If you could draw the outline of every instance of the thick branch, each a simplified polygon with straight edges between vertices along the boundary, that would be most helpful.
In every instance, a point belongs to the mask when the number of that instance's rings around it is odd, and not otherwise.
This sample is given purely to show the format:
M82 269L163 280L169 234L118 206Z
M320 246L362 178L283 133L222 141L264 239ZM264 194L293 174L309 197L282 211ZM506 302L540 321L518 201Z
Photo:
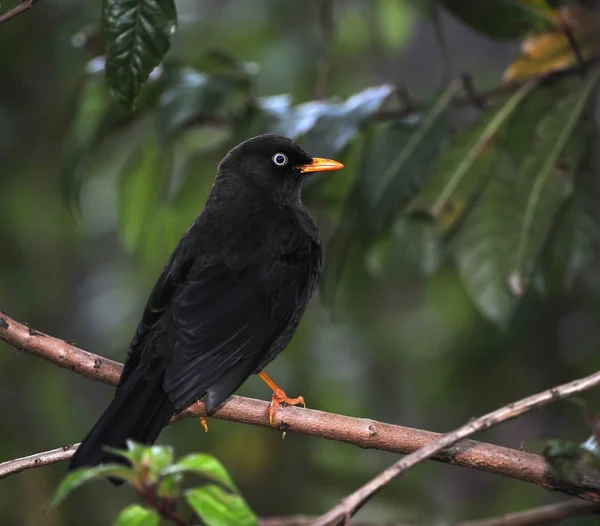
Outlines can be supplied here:
M447 448L478 432L512 419L551 403L574 395L600 385L600 371L591 375L547 390L510 404L483 416L475 419L451 433L440 437L398 461L354 492L343 499L340 503L314 522L314 526L326 526L338 523L353 515L357 511L377 492L392 480L418 464L436 455ZM600 492L596 489L594 500L600 498Z
M276 419L277 429L353 444L360 447L405 454L416 451L443 436L435 433L364 419L293 407L279 407ZM585 470L582 474L582 483L578 485L562 480L552 472L543 458L530 453L468 440L464 440L450 448L437 452L432 458L438 461L506 476L600 503L600 475L593 470ZM0 315L0 339L13 346L92 379L116 386L121 370L121 364L82 350L62 340L43 334L13 320L5 315ZM267 414L268 402L233 396L212 416L216 418L270 428ZM76 447L72 445L66 447L6 462L0 464L0 478L28 469L69 459ZM196 404L175 417L172 421L204 415L203 404Z
M451 526L535 526L554 525L561 521L569 518L578 517L600 512L600 505L576 499L561 502L495 517L454 522ZM266 517L259 519L259 526L308 526L312 524L315 518L301 515L296 516ZM382 523L378 521L377 526L424 526L393 522ZM360 522L353 521L351 526L376 526L376 523Z

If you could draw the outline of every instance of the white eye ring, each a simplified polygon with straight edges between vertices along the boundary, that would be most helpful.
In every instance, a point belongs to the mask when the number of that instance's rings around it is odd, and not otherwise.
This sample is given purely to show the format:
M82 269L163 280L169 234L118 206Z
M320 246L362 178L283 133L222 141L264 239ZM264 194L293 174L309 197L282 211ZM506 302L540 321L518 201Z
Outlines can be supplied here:
M288 157L284 154L280 152L277 153L272 156L272 161L277 167L282 167L286 165L288 161Z

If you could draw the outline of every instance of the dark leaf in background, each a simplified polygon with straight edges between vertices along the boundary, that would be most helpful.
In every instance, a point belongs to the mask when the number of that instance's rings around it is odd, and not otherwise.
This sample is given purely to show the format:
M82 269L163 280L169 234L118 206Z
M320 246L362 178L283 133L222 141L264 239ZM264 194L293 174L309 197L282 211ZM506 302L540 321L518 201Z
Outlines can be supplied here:
M188 490L185 495L187 502L207 526L253 526L258 523L258 519L240 495L228 492L219 486L211 484L198 488Z
M335 295L345 262L353 245L363 254L370 244L376 241L385 226L389 224L394 215L401 213L405 205L429 174L431 164L438 154L447 136L446 121L446 112L459 86L454 84L439 97L424 116L415 116L416 123L400 122L387 123L371 130L359 154L354 186L346 203L341 219L328 247L326 264L321 291L326 305L333 306Z
M106 75L109 86L119 101L129 107L133 106L143 84L148 78L153 69L160 63L170 46L170 41L176 27L177 19L176 9L172 0L103 0L103 21L107 46L106 61Z
M167 177L170 167L169 156L159 147L158 142L154 133L150 133L134 151L121 177L119 192L119 223L121 234L127 248L131 251L136 251L142 243L144 236L150 236L155 237L157 231L152 228L162 201L166 199L167 191Z
M572 190L574 177L586 143L586 128L580 121L596 79L596 74L570 94L556 101L553 111L548 111L548 91L538 89L514 116L501 141L494 145L494 173L477 201L459 228L454 241L454 253L459 272L469 293L483 315L501 327L505 327L518 301L527 288L541 251L546 242L559 209ZM557 99L562 95L559 89L554 92Z
M248 103L249 99L245 83L233 77L223 75L214 76L199 72L190 68L181 68L173 73L165 90L161 95L157 109L157 128L162 140L187 125L206 125L226 128L232 124L228 121Z
M523 86L498 109L489 110L480 116L475 123L457 135L450 146L437 159L433 174L411 204L410 209L415 212L423 212L432 216L441 234L446 234L452 229L495 171L503 171L502 161L498 146L498 140L514 112L535 87L532 82Z
M160 518L154 510L148 509L136 504L132 504L121 511L121 512L112 526L158 526L160 522Z
M547 442L543 452L544 457L560 477L575 484L580 484L582 479L582 469L587 467L600 470L600 457L596 448L589 447L586 443L582 444L578 444L570 441L554 439Z
M597 177L597 152L598 136L595 132L584 156L584 165L580 173L577 177L573 197L559 217L559 223L549 245L543 254L541 263L542 291L549 294L560 294L572 289L576 276L592 262L600 247L600 208L598 204L600 200L600 182Z
M519 212L517 216L518 239L513 256L508 281L513 294L520 296L528 285L539 255L545 243L557 213L567 197L572 193L575 176L579 169L588 139L588 126L582 120L590 97L597 84L600 69L588 78L578 90L558 101L553 111L541 120L536 130L529 154L524 160L514 197L519 204Z
M75 111L63 144L61 180L63 191L71 208L77 210L79 206L79 194L85 175L81 162L92 149L110 105L110 99L104 79L94 75L86 78L78 95Z
M483 2L473 2L461 0L439 0L442 5L474 29L492 38L503 40L509 40L521 38L531 32L539 31L553 27L553 19L554 11L545 0L487 0Z

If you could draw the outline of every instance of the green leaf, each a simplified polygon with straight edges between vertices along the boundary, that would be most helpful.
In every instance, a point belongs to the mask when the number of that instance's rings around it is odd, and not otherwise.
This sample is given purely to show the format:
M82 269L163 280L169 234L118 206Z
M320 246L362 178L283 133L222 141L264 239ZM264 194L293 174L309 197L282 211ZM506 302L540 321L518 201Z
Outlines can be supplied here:
M160 521L159 517L155 511L148 509L136 504L133 504L122 510L113 525L114 526L158 526Z
M434 219L440 232L444 234L450 231L491 176L493 171L498 170L497 143L502 137L502 129L518 107L535 87L535 83L527 83L520 88L506 103L496 110L489 110L480 116L478 120L466 130L456 136L453 142L438 158L432 175L410 206L411 211L430 214Z
M590 446L577 444L569 441L555 439L547 442L542 454L544 457L560 477L575 484L581 484L581 473L583 468L590 467L597 470L600 469L600 457L597 453L597 449Z
M141 461L143 465L150 467L150 474L153 478L157 478L162 471L172 464L174 455L172 446L162 446L154 445L149 447L145 448Z
M218 482L230 489L236 491L233 481L224 467L217 459L210 455L198 453L194 453L186 456L174 464L162 471L161 476L171 475L177 473L194 473L202 476L210 480Z
M170 46L170 41L177 25L177 16L173 0L103 0L103 21L107 45L106 74L109 85L118 100L127 106L132 106L141 89L142 85L148 78L153 69L160 63Z
M78 197L86 173L81 166L82 161L91 150L108 109L109 103L108 93L104 79L97 76L91 76L86 78L78 96L75 112L72 118L70 126L63 144L61 178L62 187L68 203L74 209L78 209L79 202Z
M76 470L68 474L61 482L48 506L53 508L66 498L67 495L80 486L94 479L108 477L113 477L123 479L131 482L136 480L136 473L131 469L118 464L107 464L88 468L84 468Z
M585 128L580 120L595 81L595 75L579 88L555 103L553 111L546 113L545 104L535 104L539 91L533 95L511 123L511 131L495 149L494 174L477 201L462 223L454 240L453 252L460 274L468 292L483 315L501 327L505 327L520 298L525 292L559 209L571 191L574 175L580 162L586 141ZM534 116L543 110L543 116L533 130L531 124L539 121ZM554 97L561 96L561 91L557 90Z
M562 99L557 105L554 111L542 120L536 131L535 141L532 145L533 152L526 159L522 169L522 177L517 189L518 197L526 197L519 220L519 236L515 255L508 279L513 294L521 295L528 284L538 258L552 226L557 213L567 197L572 194L574 177L580 166L587 141L588 128L581 118L600 75L600 68L583 84L581 89Z
M194 70L190 68L181 68L173 76L159 101L157 115L157 125L159 132L163 138L178 131L186 125L192 122L196 125L204 124L214 126L225 127L229 125L227 120L249 103L249 95L246 82L227 75L211 76Z
M107 451L113 454L126 459L130 462L134 469L138 469L142 461L143 457L147 448L143 445L136 442L132 440L127 440L126 444L128 449L124 450L106 446L103 448Z
M229 493L219 486L213 485L208 485L203 487L188 490L185 495L186 500L200 518L204 521L207 526L252 526L257 524L258 520L256 516L248 506L242 497L236 494Z
M543 292L551 294L560 294L571 289L578 274L588 266L593 260L594 255L600 246L600 193L596 179L596 164L584 167L576 179L573 197L559 217L559 223L548 247L544 253L541 263L543 282ZM594 134L592 139L584 156L584 162L596 157L597 134Z
M135 251L140 245L145 235L152 235L147 228L147 224L155 215L160 205L163 196L166 192L166 175L168 164L168 156L160 149L155 136L151 133L133 153L121 177L119 192L119 224L122 236L126 246L131 251Z
M184 477L182 473L172 473L174 474L163 476L159 482L156 490L158 497L165 497L175 499L179 497L181 490L181 486Z
M466 2L462 0L441 0L441 4L474 29L490 37L503 40L517 39L522 38L530 32L551 28L553 26L551 17L553 11L544 0L487 0L483 2Z
M326 305L332 306L344 265L349 259L349 250L355 250L364 253L370 244L374 242L395 216L401 212L406 204L429 174L432 161L436 158L446 137L445 116L451 101L459 86L454 82L437 100L426 115L418 120L416 125L403 122L391 122L373 130L363 147L357 176L341 218L328 247L326 265L321 283L322 296Z

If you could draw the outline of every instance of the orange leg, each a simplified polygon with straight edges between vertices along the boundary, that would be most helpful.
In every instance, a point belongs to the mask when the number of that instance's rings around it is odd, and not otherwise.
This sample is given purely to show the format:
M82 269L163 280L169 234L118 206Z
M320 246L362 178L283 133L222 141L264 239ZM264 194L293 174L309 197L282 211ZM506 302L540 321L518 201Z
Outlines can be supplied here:
M204 417L200 417L200 422L206 432L208 432L208 423L206 418ZM203 403L199 400L195 402L196 405L200 405Z
M208 423L205 417L200 417L200 422L203 427L206 433L207 431L208 433Z
M273 425L277 407L283 403L291 405L296 405L301 404L306 408L305 399L301 396L294 398L289 398L281 388L277 386L267 374L261 371L258 375L271 389L273 392L271 403L268 411L270 424Z

